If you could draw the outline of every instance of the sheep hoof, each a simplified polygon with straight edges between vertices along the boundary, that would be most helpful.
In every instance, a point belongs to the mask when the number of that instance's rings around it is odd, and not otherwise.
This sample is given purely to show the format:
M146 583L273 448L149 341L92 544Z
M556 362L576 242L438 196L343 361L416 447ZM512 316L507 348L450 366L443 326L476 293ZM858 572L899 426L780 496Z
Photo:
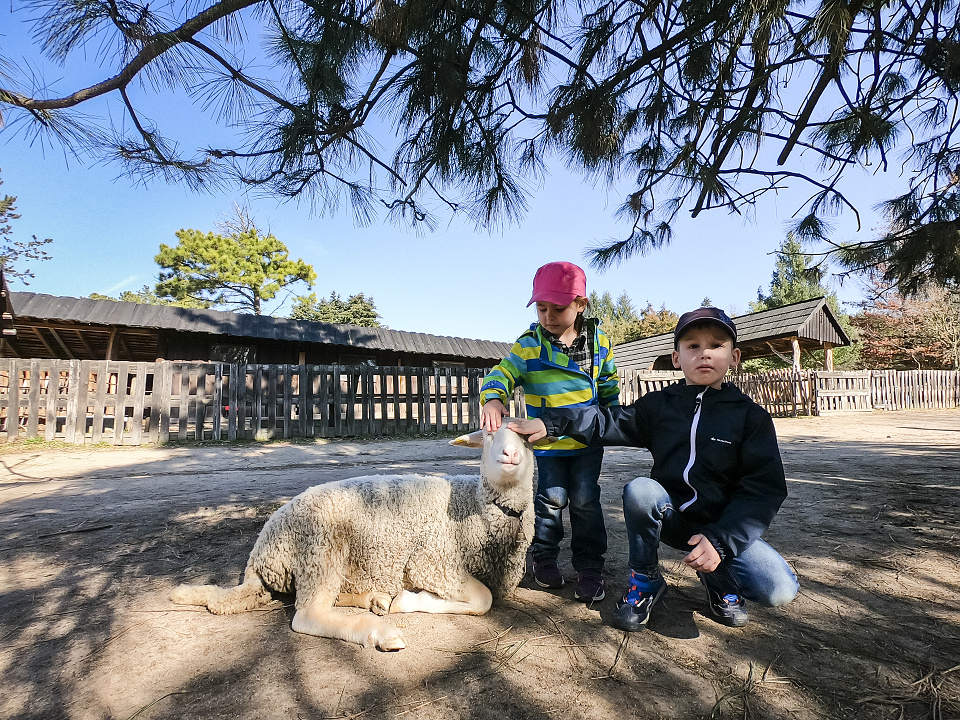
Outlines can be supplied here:
M379 650L386 652L398 651L404 649L406 646L401 636L397 635L397 636L388 637L381 640L377 646Z
M370 605L369 609L375 614L381 616L389 613L390 607L392 600L391 596L387 593L373 592L370 598Z

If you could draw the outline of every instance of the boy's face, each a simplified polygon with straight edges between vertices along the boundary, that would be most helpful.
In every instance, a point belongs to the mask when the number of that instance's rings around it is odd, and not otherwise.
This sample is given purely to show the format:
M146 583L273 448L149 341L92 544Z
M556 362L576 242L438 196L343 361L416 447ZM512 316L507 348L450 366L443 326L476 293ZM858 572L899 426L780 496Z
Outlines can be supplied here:
M684 333L679 340L677 349L672 352L673 366L682 370L688 384L706 386L719 389L728 370L738 364L740 359L740 350L733 347L733 338L719 326L706 325L693 328Z

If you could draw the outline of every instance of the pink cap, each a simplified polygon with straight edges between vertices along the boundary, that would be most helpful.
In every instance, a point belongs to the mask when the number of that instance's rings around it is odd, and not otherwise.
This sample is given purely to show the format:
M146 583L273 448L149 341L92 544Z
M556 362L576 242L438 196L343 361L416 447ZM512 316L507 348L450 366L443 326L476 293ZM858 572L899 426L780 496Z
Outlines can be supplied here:
M577 297L586 297L586 280L584 272L580 267L568 262L551 262L539 268L536 273L533 282L533 293L527 306L537 302L548 302L562 307L568 305Z

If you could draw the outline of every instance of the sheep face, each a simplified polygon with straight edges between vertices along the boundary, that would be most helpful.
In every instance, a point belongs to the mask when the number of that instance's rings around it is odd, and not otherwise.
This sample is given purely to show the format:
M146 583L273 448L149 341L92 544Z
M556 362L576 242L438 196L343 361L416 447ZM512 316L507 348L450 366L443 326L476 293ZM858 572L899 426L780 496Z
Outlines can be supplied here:
M483 431L483 448L481 460L481 473L494 487L505 488L516 484L519 480L532 477L534 470L534 457L531 447L524 437L507 428L505 422L497 432Z
M534 457L531 446L525 437L506 427L512 418L504 418L502 425L497 431L481 430L456 438L450 444L482 448L481 465L481 474L495 488L506 489L527 478L532 478L534 470Z

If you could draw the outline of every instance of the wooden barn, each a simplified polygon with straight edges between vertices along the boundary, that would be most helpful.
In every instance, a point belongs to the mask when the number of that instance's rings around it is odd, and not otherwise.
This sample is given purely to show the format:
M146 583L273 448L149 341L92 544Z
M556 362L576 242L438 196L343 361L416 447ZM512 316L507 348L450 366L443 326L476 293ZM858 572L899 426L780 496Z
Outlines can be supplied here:
M799 369L801 352L805 350L825 350L824 370L833 370L833 347L849 346L851 342L824 298L820 297L769 310L733 317L738 331L738 345L744 360L775 355L791 363L795 369ZM666 333L615 346L615 357L618 368L622 370L672 370L673 333Z
M46 295L27 292L9 292L3 289L3 334L0 338L0 357L78 360L115 360L135 362L174 361L279 364L293 364L489 368L509 353L510 343L442 336L377 328L343 325L218 311Z

